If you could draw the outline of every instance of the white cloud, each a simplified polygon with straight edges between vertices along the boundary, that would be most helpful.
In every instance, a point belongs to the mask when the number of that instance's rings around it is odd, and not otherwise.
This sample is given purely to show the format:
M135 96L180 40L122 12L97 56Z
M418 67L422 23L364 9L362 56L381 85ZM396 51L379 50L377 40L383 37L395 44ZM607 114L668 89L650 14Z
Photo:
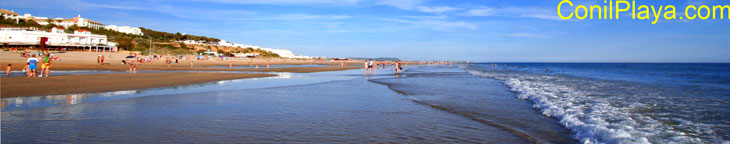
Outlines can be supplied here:
M519 32L515 33L511 33L504 35L510 37L527 38L549 38L553 36L539 34L527 33L522 32Z
M422 12L426 12L439 13L450 11L458 10L461 8L457 8L446 6L439 6L433 7L419 6L415 8L417 9L417 10Z
M460 15L467 16L492 16L513 17L517 17L532 18L552 20L563 20L558 17L555 13L557 13L552 9L541 8L531 7L507 7L501 8L483 7L478 8L470 9Z
M470 9L465 13L462 15L471 16L492 16L496 14L496 12L494 8L483 7L483 8Z
M379 0L377 3L377 4L390 6L401 9L410 10L414 8L422 3L420 0Z
M101 4L85 2L80 0L37 0L32 2L21 0L22 1L7 0L3 0L1 4L4 7L10 6L11 7L39 8L56 8L63 7L61 8L80 9L98 9L103 8L110 9L133 10L138 10L143 9L139 7L129 6L124 6L120 4Z
M410 20L406 19L390 18L382 18L381 20L389 21L407 24L416 28L425 28L443 31L449 31L456 28L466 28L472 30L478 29L478 25L466 22L460 21L449 21L434 19L424 19Z
M257 18L248 18L246 19L253 20L313 20L317 19L324 20L329 20L348 19L353 17L346 15L323 15L303 14L280 14L282 15L269 16Z

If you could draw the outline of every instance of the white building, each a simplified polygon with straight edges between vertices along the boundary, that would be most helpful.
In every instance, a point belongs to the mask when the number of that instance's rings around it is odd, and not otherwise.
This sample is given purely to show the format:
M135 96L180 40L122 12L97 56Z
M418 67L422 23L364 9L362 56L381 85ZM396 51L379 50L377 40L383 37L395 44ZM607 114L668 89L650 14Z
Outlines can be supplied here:
M248 56L253 57L260 55L257 53L234 53L234 55L233 53L234 57L250 57Z
M21 16L13 11L4 9L0 9L0 16L2 16L6 19L12 19L16 20L16 23L21 17Z
M123 26L109 25L108 26L104 26L105 29L107 29L124 33L136 35L143 35L143 34L140 28L136 27Z
M17 23L20 19L25 20L31 20L35 21L39 24L44 25L49 25L49 19L51 23L57 25L62 26L66 28L75 25L82 27L87 27L97 29L103 28L104 24L87 19L83 18L79 15L78 16L73 18L74 19L66 19L60 18L50 19L46 17L35 17L30 14L26 14L20 15L12 11L4 9L0 9L0 15L1 15L7 19L15 19Z
M221 44L226 44L223 46L227 46L238 47L245 49L248 48L259 49L272 52L277 54L281 57L288 58L295 58L308 59L313 58L308 56L298 55L294 54L292 51L283 49L263 48L259 46L252 45L248 45L235 43L231 43L224 40L221 40L221 42L219 42L219 46Z
M79 14L78 16L73 18L73 22L78 26L83 27L87 27L97 29L103 28L104 26L105 25L88 19L82 18L81 17ZM67 27L69 26L65 26L63 27Z
M68 34L67 36L69 40L69 42L73 44L88 45L107 45L107 36L105 35L97 35L93 34L88 30L75 30L73 34Z
M86 49L97 48L98 50L107 49L112 51L116 51L116 47L108 42L107 36L91 34L89 30L77 30L72 34L65 33L63 29L57 28L52 28L51 32L34 30L23 28L0 28L0 43L12 45L35 45L39 44L41 37L48 37L48 40L45 45L59 47L77 47L80 49Z

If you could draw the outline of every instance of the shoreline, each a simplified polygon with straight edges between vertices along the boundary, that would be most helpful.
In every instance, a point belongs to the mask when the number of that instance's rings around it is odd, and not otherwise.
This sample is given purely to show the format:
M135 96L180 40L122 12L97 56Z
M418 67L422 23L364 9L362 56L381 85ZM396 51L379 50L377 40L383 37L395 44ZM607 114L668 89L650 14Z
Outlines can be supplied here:
M80 93L105 92L111 91L127 90L151 88L201 83L224 80L265 77L276 76L273 74L248 74L228 73L224 74L220 73L203 73L172 72L170 73L152 73L124 74L99 74L69 75L55 76L39 78L17 77L5 77L0 80L0 97L4 98L23 97L45 95L71 94Z

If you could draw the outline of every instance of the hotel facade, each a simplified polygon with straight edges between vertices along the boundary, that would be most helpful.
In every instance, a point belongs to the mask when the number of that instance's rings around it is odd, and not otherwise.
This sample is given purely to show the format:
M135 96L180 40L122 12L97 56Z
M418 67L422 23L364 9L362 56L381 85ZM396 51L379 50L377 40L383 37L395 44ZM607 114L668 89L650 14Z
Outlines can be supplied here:
M53 28L50 32L46 31L42 31L26 28L0 28L0 43L3 47L18 48L36 48L40 46L40 41L43 36L49 40L45 43L50 50L74 51L79 50L84 51L113 52L117 51L116 43L108 42L107 36L103 35L96 35L87 30L75 30L72 34L66 33L60 28Z

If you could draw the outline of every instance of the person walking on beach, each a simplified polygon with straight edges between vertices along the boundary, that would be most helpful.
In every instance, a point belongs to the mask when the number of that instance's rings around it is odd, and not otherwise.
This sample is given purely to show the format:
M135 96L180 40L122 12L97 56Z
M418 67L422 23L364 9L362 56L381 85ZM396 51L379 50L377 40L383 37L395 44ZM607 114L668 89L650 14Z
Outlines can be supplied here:
M373 66L374 62L372 59L369 59L368 62L367 69L371 71L373 70Z
M30 77L36 77L36 74L37 64L39 61L36 57L35 59L35 55L32 55L30 59L29 57L27 61L29 64L29 70L31 73Z
M166 62L165 62L168 68L170 67L171 61L169 58L166 58Z
M13 64L8 64L6 68L6 76L10 76L11 69L11 65Z
M136 67L138 62L134 61L129 61L128 64L129 64L129 68L130 74L136 73Z
M229 62L229 66L227 67L232 68L232 62Z
M98 57L97 55L97 64L100 64L101 56L100 54Z
M100 63L102 66L104 63L104 59L106 58L102 55L104 54L100 55L101 56Z

